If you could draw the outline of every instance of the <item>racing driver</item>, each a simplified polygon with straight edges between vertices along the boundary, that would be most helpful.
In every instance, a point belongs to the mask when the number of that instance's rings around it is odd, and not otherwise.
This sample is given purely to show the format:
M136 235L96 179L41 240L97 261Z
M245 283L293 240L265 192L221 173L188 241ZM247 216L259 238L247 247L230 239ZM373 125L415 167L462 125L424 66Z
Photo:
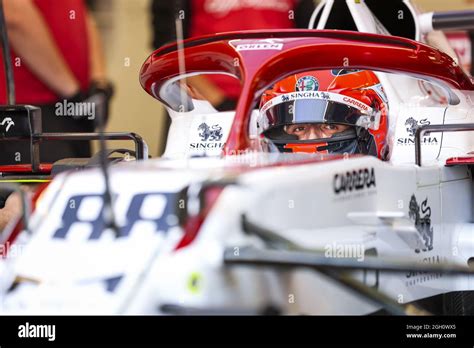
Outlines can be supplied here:
M334 154L369 154L386 160L388 154L387 138L388 124L388 105L387 98L378 78L373 72L364 70L353 70L338 69L314 71L293 75L277 83L262 95L257 125L261 137L266 147L271 151Z

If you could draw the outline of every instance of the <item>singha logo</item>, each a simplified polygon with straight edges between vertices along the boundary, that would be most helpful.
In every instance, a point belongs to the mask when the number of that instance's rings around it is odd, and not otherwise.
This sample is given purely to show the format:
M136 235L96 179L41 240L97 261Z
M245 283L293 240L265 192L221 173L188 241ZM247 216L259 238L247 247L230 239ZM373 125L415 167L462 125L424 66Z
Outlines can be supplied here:
M330 95L328 93L322 92L321 93L321 98L325 100L329 100L330 99Z
M10 128L14 126L15 124L11 118L9 117L5 117L7 118L4 118L0 124L0 125L5 127L5 131L7 132L11 129Z
M406 129L409 135L409 136L414 137L417 129L420 126L426 125L430 125L430 123L427 119L423 119L419 121L416 120L412 117L411 117L407 119L405 123Z
M418 232L422 240L425 247L421 250L424 252L429 251L433 249L433 227L431 227L431 209L428 205L427 198L421 203L421 208L418 204L415 195L412 195L409 206L409 218L413 221ZM420 249L416 248L414 252L419 253Z
M201 141L219 141L221 140L223 136L222 131L222 127L217 124L210 127L205 123L202 123L198 128L199 132L200 130L199 136L201 137Z

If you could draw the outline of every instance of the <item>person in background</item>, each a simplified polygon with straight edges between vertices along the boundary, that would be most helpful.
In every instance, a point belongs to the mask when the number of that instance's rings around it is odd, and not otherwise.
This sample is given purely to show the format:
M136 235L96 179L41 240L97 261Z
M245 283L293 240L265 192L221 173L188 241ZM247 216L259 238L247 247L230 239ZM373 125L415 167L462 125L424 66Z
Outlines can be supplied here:
M94 130L96 120L90 119L90 115L77 115L61 114L58 105L69 105L94 100L89 109L94 108L94 115L106 118L108 111L107 105L113 91L106 75L104 58L97 29L82 0L4 0L3 2L13 65L17 104L28 104L39 106L42 110L43 132L90 132ZM55 142L41 144L41 162L50 162L69 157L91 157L90 142L80 141ZM29 145L24 142L1 142L0 164L30 163ZM0 191L0 233L12 218L21 213L20 194L7 191ZM6 104L6 95L5 72L0 68L0 104ZM95 101L104 100L102 106Z
M471 70L470 72L473 77L474 75L474 29L473 31L469 31L469 36L471 44Z
M278 29L307 28L312 14L315 8L315 0L276 0L254 1L219 0L152 0L152 11L153 47L156 49L167 43L176 40L175 18L182 19L184 38L194 37L228 31ZM240 84L236 79L222 75L201 76L190 77L187 82L192 86L219 111L225 111L234 109L240 93ZM167 117L168 127L170 121Z
M12 51L11 57L13 64L17 104L28 104L42 107L42 116L43 132L93 132L99 108L102 112L98 115L106 118L108 101L112 95L112 87L106 76L104 57L98 32L91 16L82 0L4 0L5 15L9 39ZM55 142L41 143L41 161L48 163L67 157L91 157L90 142L81 141ZM0 156L0 164L30 163L29 144L4 142ZM105 100L105 105L90 104L79 113L64 112L68 109L76 111L81 108L70 107L89 100ZM4 71L0 68L0 104L6 104L5 78Z

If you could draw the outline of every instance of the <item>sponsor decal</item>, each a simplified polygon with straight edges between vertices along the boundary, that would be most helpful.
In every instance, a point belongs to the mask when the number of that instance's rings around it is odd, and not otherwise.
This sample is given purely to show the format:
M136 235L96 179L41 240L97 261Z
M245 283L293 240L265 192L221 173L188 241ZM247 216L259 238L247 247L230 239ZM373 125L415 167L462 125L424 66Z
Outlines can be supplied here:
M344 104L355 108L368 114L373 115L373 109L368 105L361 102L356 99L336 93L329 92L307 91L297 91L299 92L294 92L283 94L269 101L261 108L260 113L264 113L272 107L278 105L282 103L299 100L306 99L319 99L327 101L331 101Z
M433 228L431 225L431 209L428 203L428 197L423 201L420 206L417 201L415 195L412 195L409 205L409 217L414 223L419 235L421 243L424 246L421 250L424 252L433 250ZM420 249L416 247L415 252L420 253Z
M9 117L5 117L0 124L1 126L5 127L5 132L8 133L8 132L10 129L10 128L15 126L15 124L11 118Z
M126 220L122 225L118 226L119 230L119 234L118 238L125 238L129 236L131 232L142 227L144 222L150 224L156 232L166 233L169 229L178 223L168 218L171 215L176 215L177 206L173 203L176 199L176 193L148 192L150 193L139 193L133 196L126 207ZM54 231L52 238L56 240L67 240L72 235L82 231L79 227L87 228L88 234L80 233L83 240L89 241L100 240L107 229L103 217L105 209L102 198L102 194L85 194L70 197L63 211L61 219L61 226ZM100 206L96 214L93 216L84 217L81 213L81 207L92 203L90 202L99 202ZM155 208L154 215L147 214L145 207L153 204ZM115 201L116 206L123 204L121 200L126 199L119 195ZM157 206L160 205L161 209Z
M244 45L237 45L236 50L239 51L267 51L272 50L279 51L283 49L283 44L246 44Z
M405 124L407 135L407 137L402 137L397 139L397 145L414 145L415 141L414 139L417 129L421 126L426 125L430 125L430 121L426 119L417 120L412 117L410 117L406 120ZM421 140L422 145L437 145L439 144L437 136L426 135Z
M347 104L352 106L356 106L356 107L365 111L367 111L371 108L369 106L353 98L347 97L343 97L343 101Z
M209 149L222 148L224 144L221 140L222 140L223 136L222 128L219 124L215 124L211 126L204 122L199 125L198 130L198 134L200 138L201 142L190 143L190 148L195 149L202 149L204 150Z
M295 88L297 91L317 91L319 88L319 83L317 79L315 77L311 76L304 76L300 78L299 78L296 83Z
M237 45L236 50L238 51L242 51L261 50L282 50L283 46L283 44L240 44L242 45Z
M193 149L199 149L204 150L209 149L222 148L224 144L225 143L219 142L215 142L217 143L190 143L190 148Z
M199 137L200 135L202 141L219 141L221 140L223 136L222 131L222 127L217 124L210 126L209 127L206 123L202 123L198 128L199 132L200 130Z
M420 126L426 125L430 125L430 123L427 119L423 119L419 121L416 120L412 117L411 117L407 119L405 123L406 129L409 135L409 136L414 137L417 129Z
M421 284L429 281L439 279L444 275L441 273L435 273L415 271L411 271L406 273L405 278L406 278L405 285L408 286L413 286ZM441 258L438 254L430 257L423 258L422 263L429 264L433 265L441 263Z
M415 195L413 194L410 199L408 216L410 220L413 222L417 232L416 237L413 244L409 243L416 254L433 250L433 228L431 225L431 208L428 203L428 197L419 206ZM414 271L410 271L405 274L405 286L414 286L443 277L443 273L437 273ZM435 265L442 263L442 257L439 255L430 255L419 261L422 263Z
M262 40L258 40L254 42L250 43L242 44L237 45L236 48L237 51L242 51L263 50L282 50L283 48L283 43L281 43L282 39L264 39Z
M335 195L347 194L360 191L376 188L376 181L375 172L374 168L364 168L364 169L349 171L345 173L337 174L334 176L333 183L333 187Z

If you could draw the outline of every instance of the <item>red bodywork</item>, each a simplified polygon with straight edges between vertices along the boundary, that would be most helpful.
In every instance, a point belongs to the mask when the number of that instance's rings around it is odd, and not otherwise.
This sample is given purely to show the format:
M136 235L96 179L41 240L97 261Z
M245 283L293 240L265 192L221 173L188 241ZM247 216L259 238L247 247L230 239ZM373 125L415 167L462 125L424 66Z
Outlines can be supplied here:
M467 156L463 157L458 157L450 158L446 160L446 166L450 166L465 165L473 166L474 164L474 156Z
M33 169L31 164L19 164L17 165L0 165L0 172L4 173L15 174L28 174L33 173ZM43 174L47 175L51 174L52 164L40 164L38 173L36 174Z
M248 134L250 114L255 102L255 98L271 85L291 74L317 69L363 69L394 73L403 73L427 80L431 80L461 90L474 90L474 82L450 56L429 46L409 39L356 32L332 30L283 30L263 32L253 31L218 34L201 38L187 40L183 42L186 73L207 72L218 72L229 73L238 77L242 83L242 93L238 103L232 128L224 150L226 154L236 154L244 152L250 148L250 140ZM160 88L170 79L180 75L178 62L179 58L177 43L158 49L148 58L141 69L140 80L143 87L150 95L163 102L159 95Z

